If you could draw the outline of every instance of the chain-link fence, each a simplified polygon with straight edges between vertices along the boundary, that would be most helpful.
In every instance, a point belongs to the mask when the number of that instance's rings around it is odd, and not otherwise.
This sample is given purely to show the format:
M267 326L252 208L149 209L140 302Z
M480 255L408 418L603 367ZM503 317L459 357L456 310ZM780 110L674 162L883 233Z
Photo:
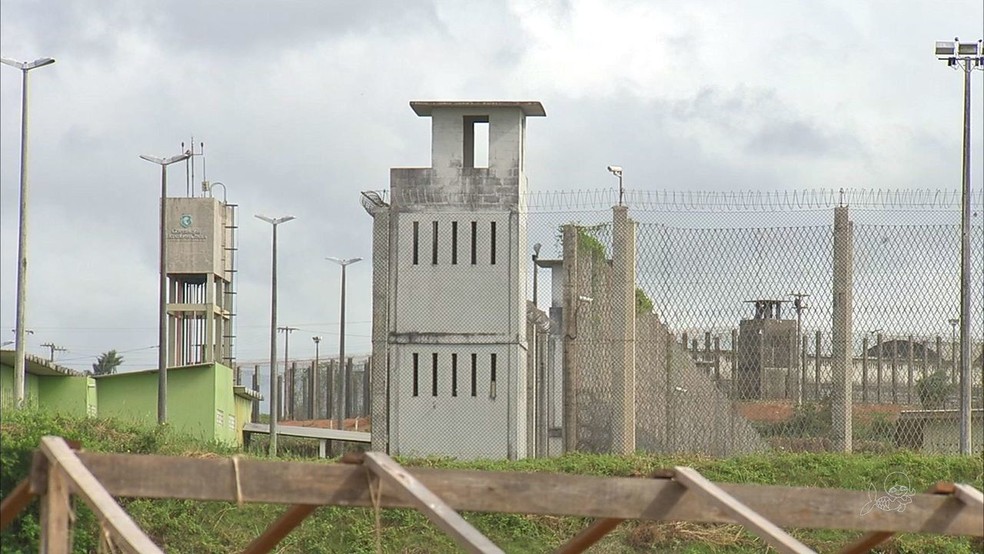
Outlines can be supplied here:
M330 428L341 428L346 430L371 431L371 401L369 383L371 372L371 357L361 356L357 357L347 357L345 366L340 367L337 358L292 360L278 365L278 383L276 388L278 409L278 419L287 424L294 422ZM239 365L237 369L237 384L258 391L265 399L255 402L252 420L259 421L261 414L269 415L270 375L268 364Z
M557 233L558 213L530 213L531 235L561 237L557 251L572 289L554 297L568 316L563 374L572 380L573 448L592 451L702 452L717 455L766 449L821 450L843 448L845 438L855 451L901 448L958 453L959 202L952 196L906 193L883 196L856 193L853 197L697 194L674 197L628 196L636 233L619 231L619 207L614 211L561 211L560 217L580 222L569 231ZM978 217L972 223L971 319L972 445L980 451L984 328L979 314L984 313L984 230ZM628 336L617 303L626 296L631 277L635 303L634 328ZM858 199L859 208L843 207L843 229L834 225L836 205ZM631 259L618 253L620 247L635 254ZM626 423L634 426L634 436L625 432ZM581 194L581 208L591 205Z
M654 193L627 191L624 207L613 192L536 193L521 198L518 211L494 197L453 196L431 189L390 206L384 193L366 196L374 222L374 308L372 389L381 432L373 434L373 445L395 453L499 458L554 455L573 450L600 452L694 452L721 455L768 450L881 450L897 448L958 452L958 394L959 194L920 191L772 193ZM979 216L972 219L971 319L972 443L977 451L982 443L981 397L984 297L984 227ZM984 198L974 197L975 210L980 214Z

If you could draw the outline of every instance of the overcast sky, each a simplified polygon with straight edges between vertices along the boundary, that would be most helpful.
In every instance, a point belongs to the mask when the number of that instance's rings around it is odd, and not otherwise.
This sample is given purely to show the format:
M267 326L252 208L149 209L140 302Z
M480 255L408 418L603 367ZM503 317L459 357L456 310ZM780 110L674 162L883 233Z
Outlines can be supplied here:
M359 190L388 188L389 168L430 165L430 121L412 114L409 100L539 100L548 116L529 121L527 171L531 190L594 189L614 186L606 164L624 165L626 188L686 190L857 188L959 188L963 77L934 58L934 40L984 36L984 3L980 0L898 1L541 1L483 2L255 1L4 0L0 9L0 53L20 61L53 56L57 64L31 72L28 328L30 352L47 355L40 345L50 341L69 350L56 356L62 364L85 370L105 349L123 351L125 371L156 366L159 168L137 158L140 153L166 157L180 152L180 142L204 141L206 178L226 184L230 201L240 206L238 358L253 361L268 357L270 227L252 214L295 215L298 219L280 228L280 324L302 328L291 336L291 353L313 356L312 335L323 335L322 352L337 351L339 271L325 256L370 258L371 219L359 206ZM0 328L4 342L14 338L21 74L6 65L0 71L0 212ZM369 262L349 267L348 351L369 351ZM974 72L974 187L981 187L984 78ZM171 195L185 195L184 167L176 165L169 174Z

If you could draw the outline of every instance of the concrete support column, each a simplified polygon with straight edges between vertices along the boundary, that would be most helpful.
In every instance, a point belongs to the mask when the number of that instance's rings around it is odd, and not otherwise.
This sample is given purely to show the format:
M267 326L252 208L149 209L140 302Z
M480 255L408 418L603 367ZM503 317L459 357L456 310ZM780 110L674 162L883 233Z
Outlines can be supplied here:
M372 329L372 352L369 381L371 400L371 451L389 452L389 362L388 335L390 298L390 222L391 214L389 210L379 210L373 216L373 266L372 289L373 306ZM329 370L328 387L333 385Z
M578 299L577 285L578 251L578 234L575 225L564 225L563 230L563 267L564 271L563 290L563 336L562 361L563 431L565 452L574 452L577 448L577 376L578 370L576 362L577 315Z
M635 223L629 219L627 206L615 206L613 210L613 277L612 298L613 376L614 409L613 434L613 449L615 453L630 454L635 451L635 325Z
M833 248L832 349L831 355L832 365L832 439L836 451L852 452L852 409L853 397L852 393L853 375L852 351L853 273L853 224L850 220L847 206L835 207Z

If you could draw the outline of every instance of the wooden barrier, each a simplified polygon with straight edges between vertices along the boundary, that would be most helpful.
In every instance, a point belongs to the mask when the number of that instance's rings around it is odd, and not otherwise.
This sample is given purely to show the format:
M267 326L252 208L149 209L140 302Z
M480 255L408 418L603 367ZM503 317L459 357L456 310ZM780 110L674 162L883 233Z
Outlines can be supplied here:
M288 462L238 458L225 459L75 452L59 437L44 437L33 465L29 491L42 499L42 542L47 552L67 552L69 531L68 497L76 493L92 508L116 546L132 552L161 552L112 498L127 497L286 504L292 506L245 550L252 554L268 552L319 505L418 509L469 552L499 552L498 548L458 515L458 511L499 512L599 518L560 551L569 553L580 552L626 519L741 524L781 552L801 553L810 551L781 528L851 529L884 534L907 532L984 536L984 504L981 492L969 486L948 484L944 494L912 494L904 512L874 509L862 515L861 508L872 501L868 491L711 483L692 469L677 467L649 479L541 473L498 472L403 468L383 453L354 454L339 464ZM4 527L28 504L21 485L2 501ZM865 552L867 546L854 544L852 552Z

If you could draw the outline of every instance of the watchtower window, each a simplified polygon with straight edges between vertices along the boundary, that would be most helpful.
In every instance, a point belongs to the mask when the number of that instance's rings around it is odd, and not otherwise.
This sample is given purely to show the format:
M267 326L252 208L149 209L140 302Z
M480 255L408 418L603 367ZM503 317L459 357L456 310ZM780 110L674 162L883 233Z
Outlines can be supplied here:
M463 121L464 126L463 163L464 168L489 168L489 119L487 115L481 116L464 116Z

